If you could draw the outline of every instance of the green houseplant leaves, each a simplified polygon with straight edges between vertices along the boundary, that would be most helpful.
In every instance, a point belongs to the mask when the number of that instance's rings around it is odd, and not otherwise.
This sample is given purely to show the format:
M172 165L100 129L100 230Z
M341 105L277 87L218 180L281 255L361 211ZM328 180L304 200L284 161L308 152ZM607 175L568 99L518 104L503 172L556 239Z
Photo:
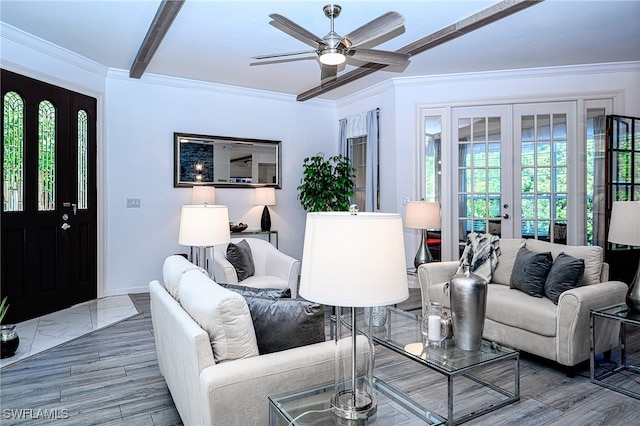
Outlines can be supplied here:
M323 153L312 157L305 158L303 163L304 173L298 188L299 193L298 197L302 206L307 212L329 211L348 211L351 203L351 198L354 194L354 174L356 169L352 167L349 159L341 155L334 156L325 159Z

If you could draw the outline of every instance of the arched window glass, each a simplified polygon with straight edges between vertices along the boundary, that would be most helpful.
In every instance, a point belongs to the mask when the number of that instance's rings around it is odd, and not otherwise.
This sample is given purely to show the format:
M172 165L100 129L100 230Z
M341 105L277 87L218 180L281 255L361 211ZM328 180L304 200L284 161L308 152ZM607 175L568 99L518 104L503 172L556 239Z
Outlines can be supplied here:
M38 133L39 158L38 163L38 211L45 211L55 210L55 141L56 137L55 130L56 113L55 108L50 101L45 100L39 104Z
M79 209L87 209L87 205L88 173L87 168L88 156L87 152L88 140L88 116L86 110L80 110L78 113L77 123L78 127L77 144L77 175L78 187L77 200Z
M22 211L24 207L23 204L23 187L24 161L23 157L24 137L24 103L21 96L15 92L8 92L5 96L3 102L3 114L4 118L3 141L4 158L3 165L3 211Z
M4 96L3 103L3 117L4 121L3 138L3 211L23 211L24 207L23 202L24 160L23 156L24 144L24 103L22 97L15 92L11 91Z

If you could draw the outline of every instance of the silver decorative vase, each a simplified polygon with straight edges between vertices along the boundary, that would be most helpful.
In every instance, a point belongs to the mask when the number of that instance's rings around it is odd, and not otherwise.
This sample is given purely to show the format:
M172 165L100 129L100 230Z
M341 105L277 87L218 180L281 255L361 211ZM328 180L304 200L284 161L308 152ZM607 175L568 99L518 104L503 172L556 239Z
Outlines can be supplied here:
M487 282L481 277L470 272L468 265L465 265L463 273L455 275L445 287L449 289L450 303L452 314L453 331L455 346L463 350L472 351L480 349L486 311L487 289Z
M371 325L375 327L385 325L387 316L387 311L386 306L376 306L372 307L364 307L364 320L367 325L371 320Z

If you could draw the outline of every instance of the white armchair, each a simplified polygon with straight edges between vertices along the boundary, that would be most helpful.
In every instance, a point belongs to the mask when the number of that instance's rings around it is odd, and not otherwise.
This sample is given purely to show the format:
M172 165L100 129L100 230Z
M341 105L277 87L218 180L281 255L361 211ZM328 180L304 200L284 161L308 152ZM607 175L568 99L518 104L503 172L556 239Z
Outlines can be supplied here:
M292 299L297 296L298 276L300 268L300 261L281 252L269 242L256 238L244 238L250 246L255 269L254 275L247 278L239 283L235 268L226 258L227 244L218 245L213 247L213 269L214 279L217 283L236 284L257 288L273 288L282 289L290 287ZM230 242L237 244L243 238L232 238Z

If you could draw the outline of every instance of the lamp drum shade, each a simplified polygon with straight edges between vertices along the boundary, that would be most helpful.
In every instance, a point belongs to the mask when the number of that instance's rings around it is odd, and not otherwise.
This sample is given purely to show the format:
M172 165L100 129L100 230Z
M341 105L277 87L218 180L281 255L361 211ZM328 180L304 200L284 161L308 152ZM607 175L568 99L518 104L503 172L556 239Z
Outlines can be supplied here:
M408 290L402 222L401 214L375 213L362 212L354 215L347 212L318 212L307 214L301 273L300 295L310 301L334 306L351 307L362 307L388 305L404 301L408 296Z
M416 201L409 201L406 206L405 219L405 227L416 229L438 229L441 227L440 208L440 203L436 202Z
M260 206L261 205L269 206L270 205L276 205L276 201L275 188L269 187L263 188L256 188L255 193L255 198L254 205Z
M612 203L612 208L608 238L608 242L631 246L640 246L640 201L618 201Z
M230 234L228 210L227 206L215 205L206 205L187 205L182 207L178 244L187 246L206 247L230 242Z

